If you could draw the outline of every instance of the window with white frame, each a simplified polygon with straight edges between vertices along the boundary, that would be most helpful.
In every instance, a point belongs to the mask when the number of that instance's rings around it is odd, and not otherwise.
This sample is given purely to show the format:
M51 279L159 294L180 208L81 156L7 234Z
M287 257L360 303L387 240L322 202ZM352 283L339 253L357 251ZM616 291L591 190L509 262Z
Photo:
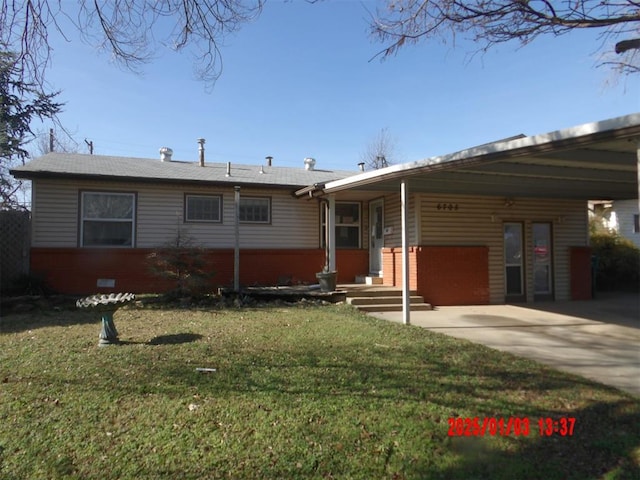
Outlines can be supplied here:
M271 218L270 214L271 206L271 199L267 197L240 197L239 216L239 221L245 223L271 223Z
M81 192L80 221L81 226L80 243L82 247L133 247L135 235L135 211L136 195L132 193L100 192Z
M185 194L185 222L208 222L217 223L221 222L221 208L222 200L220 195L197 195Z
M360 248L361 244L361 204L358 202L335 202L336 225L335 230L336 248ZM321 248L324 248L326 243L326 208L321 204Z

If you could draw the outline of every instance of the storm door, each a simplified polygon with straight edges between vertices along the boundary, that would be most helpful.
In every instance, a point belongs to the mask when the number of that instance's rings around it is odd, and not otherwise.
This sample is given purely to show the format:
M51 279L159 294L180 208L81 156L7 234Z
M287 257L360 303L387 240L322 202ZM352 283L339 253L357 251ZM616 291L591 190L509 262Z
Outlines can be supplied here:
M533 223L532 227L533 245L534 300L549 300L553 299L552 251L552 229L550 223Z
M510 302L518 302L525 301L524 268L523 231L523 227L521 223L503 223L504 249L505 287L505 301Z
M370 231L369 250L369 264L370 275L375 276L382 276L382 249L384 245L384 208L383 199L373 201L369 203L369 227Z

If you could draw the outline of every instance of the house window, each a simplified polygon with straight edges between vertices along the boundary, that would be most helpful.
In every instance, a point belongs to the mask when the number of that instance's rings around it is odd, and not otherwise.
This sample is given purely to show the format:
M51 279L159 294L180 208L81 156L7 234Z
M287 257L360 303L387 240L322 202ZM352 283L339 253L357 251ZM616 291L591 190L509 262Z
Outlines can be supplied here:
M361 207L359 202L336 202L335 206L336 224L335 236L337 248L360 248L361 244L361 226L360 213ZM321 205L321 247L324 248L326 243L326 209Z
M634 214L633 217L633 233L640 233L640 215L638 214Z
M221 222L221 196L185 195L185 222Z
M135 214L135 193L88 192L81 192L81 231L80 240L83 247L134 247Z
M240 202L239 221L245 223L271 223L270 210L271 203L270 198L258 197L241 197Z

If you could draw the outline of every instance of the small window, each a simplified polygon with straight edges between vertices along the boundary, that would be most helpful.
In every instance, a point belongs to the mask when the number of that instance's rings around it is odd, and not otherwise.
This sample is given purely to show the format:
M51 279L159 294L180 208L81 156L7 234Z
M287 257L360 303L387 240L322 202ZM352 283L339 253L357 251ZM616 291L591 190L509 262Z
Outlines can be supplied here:
M270 198L248 197L240 197L240 205L239 218L241 222L248 223L271 223L270 212Z
M88 247L133 247L134 243L135 213L135 193L87 192L82 192L81 199L81 231L80 238L81 246Z
M220 196L186 195L185 198L185 222L210 222L217 223L221 222L221 205L222 201Z
M361 229L360 212L360 203L354 202L336 202L335 206L336 226L335 235L337 248L360 248ZM322 221L321 236L321 247L324 248L325 244L326 221L325 208L321 206L321 217Z
M638 214L634 214L633 217L633 233L640 233L640 215Z

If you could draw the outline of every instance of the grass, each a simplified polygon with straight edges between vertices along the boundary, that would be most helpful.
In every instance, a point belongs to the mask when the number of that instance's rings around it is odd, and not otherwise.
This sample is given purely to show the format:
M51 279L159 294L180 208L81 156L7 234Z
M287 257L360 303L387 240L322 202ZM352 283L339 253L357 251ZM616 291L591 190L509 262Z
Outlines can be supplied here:
M39 312L0 318L0 479L52 478L105 479L137 478L350 479L640 479L640 401L614 389L549 369L533 362L423 330L369 318L345 306L296 306L233 310L121 309L114 316L123 344L98 349L99 317L95 312L77 311ZM450 417L527 417L532 425L530 435L448 436ZM573 436L539 436L537 418L576 417ZM217 368L215 373L197 373L196 367Z

